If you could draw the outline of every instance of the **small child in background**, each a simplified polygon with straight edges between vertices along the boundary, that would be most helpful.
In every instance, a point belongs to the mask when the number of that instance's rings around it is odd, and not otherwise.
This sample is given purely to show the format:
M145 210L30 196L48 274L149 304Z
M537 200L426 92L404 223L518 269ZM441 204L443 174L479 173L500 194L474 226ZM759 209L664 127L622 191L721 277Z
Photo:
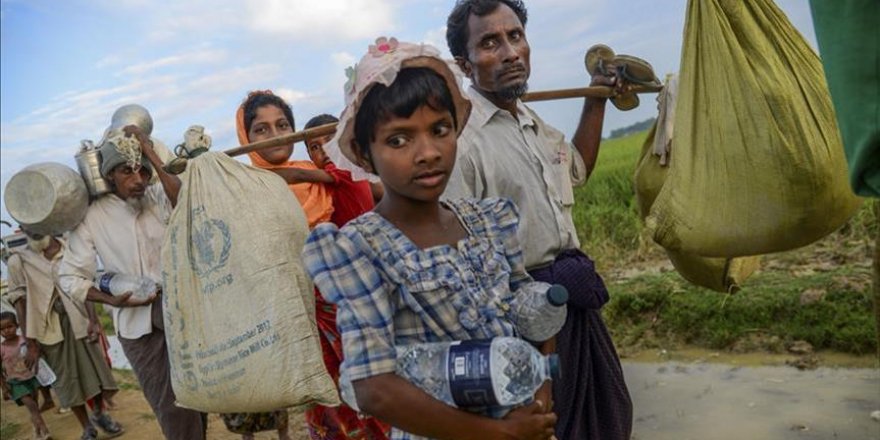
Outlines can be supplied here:
M374 205L382 197L382 186L378 183L372 183L366 180L354 181L350 171L339 169L329 158L324 148L335 133L306 140L309 157L318 168L323 170L333 178L333 183L325 183L331 193L334 209L330 220L339 227L343 226L350 220L373 209ZM321 114L310 119L305 125L305 129L338 122L338 118L328 114Z
M50 438L49 430L42 417L36 399L40 385L36 378L36 364L30 367L26 365L25 358L22 352L22 347L26 347L27 339L17 334L18 324L15 314L3 311L0 315L0 336L4 337L0 347L0 361L2 365L2 387L4 399L10 399L15 401L17 405L26 407L30 413L35 432L34 439L41 440Z

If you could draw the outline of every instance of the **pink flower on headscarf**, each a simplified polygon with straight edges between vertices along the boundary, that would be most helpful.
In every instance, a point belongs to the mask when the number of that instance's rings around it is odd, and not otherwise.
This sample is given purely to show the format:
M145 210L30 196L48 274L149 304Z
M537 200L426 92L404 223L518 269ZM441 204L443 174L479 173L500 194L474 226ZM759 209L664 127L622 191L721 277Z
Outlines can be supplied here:
M391 53L398 47L398 40L393 37L389 39L385 37L380 37L376 39L375 44L369 46L368 50L371 55L378 58L386 54Z

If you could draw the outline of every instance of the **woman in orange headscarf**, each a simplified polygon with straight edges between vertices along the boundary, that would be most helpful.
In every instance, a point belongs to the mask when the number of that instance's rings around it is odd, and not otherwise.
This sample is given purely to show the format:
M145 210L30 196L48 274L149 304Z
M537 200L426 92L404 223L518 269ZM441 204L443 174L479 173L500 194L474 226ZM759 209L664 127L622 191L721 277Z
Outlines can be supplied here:
M309 160L295 161L290 160L293 149L293 143L248 153L253 166L270 170L284 178L300 203L306 215L310 229L320 223L329 221L333 211L332 196L323 183L334 183L333 178ZM239 108L236 115L236 126L239 143L243 145L280 136L294 132L294 120L290 106L280 97L267 90L251 92Z
M334 178L310 161L289 161L294 147L290 144L249 153L253 166L273 171L285 179L304 209L310 229L319 223L330 221L333 211L332 196L323 183L335 183ZM294 119L290 106L281 98L269 91L252 91L238 110L236 117L238 139L242 145L276 137L294 132ZM338 407L328 407L316 405L306 411L305 417L311 439L350 440L387 440L388 426L371 417L359 417L355 411L344 404ZM339 366L342 360L341 338L336 327L336 307L326 302L316 290L316 314L325 366L334 380L338 382ZM275 425L260 423L264 421L272 422L272 417L280 412L223 415L224 421L233 432L244 432L230 428L230 422L240 422L240 426L252 426L254 431ZM283 426L286 431L287 420L285 416Z

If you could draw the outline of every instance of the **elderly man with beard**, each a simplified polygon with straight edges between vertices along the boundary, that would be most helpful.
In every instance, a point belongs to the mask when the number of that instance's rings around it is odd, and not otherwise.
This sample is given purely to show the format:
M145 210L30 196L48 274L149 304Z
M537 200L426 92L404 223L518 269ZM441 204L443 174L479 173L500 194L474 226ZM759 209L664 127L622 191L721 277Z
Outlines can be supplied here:
M525 31L527 12L521 0L459 0L448 18L446 35L449 48L459 66L472 83L469 93L474 108L458 143L458 161L445 194L446 198L471 197L505 197L515 202L521 211L519 234L527 269L536 280L565 285L569 292L568 317L555 342L561 361L561 379L552 383L553 410L558 416L555 435L562 440L587 439L629 439L632 425L632 405L615 348L601 317L600 309L608 299L608 293L592 262L581 250L571 213L574 202L573 187L585 183L596 162L606 103L605 99L586 98L572 142L567 142L562 133L547 124L519 99L526 91L530 68L530 50ZM627 86L615 78L598 75L591 78L591 85L609 85L621 93ZM540 389L538 398L545 402L550 389ZM552 342L540 348L544 351L553 351Z
M89 206L85 219L70 235L68 247L59 269L59 281L62 289L75 303L84 304L89 300L112 305L112 315L119 340L166 438L185 440L205 438L206 420L204 414L176 406L170 378L170 371L161 306L157 293L146 299L135 299L130 292L115 297L98 289L93 284L99 256L105 271L149 278L159 283L162 279L160 255L165 229L181 185L179 178L163 171L162 163L148 137L136 125L124 128L126 138L111 138L101 146L101 173L111 184L112 192L95 201ZM132 148L116 144L128 144L132 137L136 139L142 153L138 161L132 161ZM149 184L153 172L157 173L161 184Z
M93 304L76 304L64 295L60 295L57 288L57 270L64 253L64 243L55 237L38 235L25 230L28 238L28 246L15 251L8 260L10 291L10 300L16 308L23 334L27 339L29 347L24 361L29 368L34 365L42 352L48 364L56 372L57 379L54 385L62 406L71 408L83 429L82 440L96 440L98 433L96 427L113 437L124 433L121 426L103 411L103 401L117 392L118 388L97 339L101 330ZM95 403L93 413L89 418L85 403L93 398Z

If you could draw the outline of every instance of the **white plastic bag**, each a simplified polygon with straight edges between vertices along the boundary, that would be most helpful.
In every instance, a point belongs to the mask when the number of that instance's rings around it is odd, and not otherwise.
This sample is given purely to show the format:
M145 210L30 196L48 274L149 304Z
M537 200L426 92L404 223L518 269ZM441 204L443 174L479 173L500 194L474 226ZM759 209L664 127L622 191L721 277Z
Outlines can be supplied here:
M41 386L45 387L50 386L56 382L57 378L56 374L44 359L41 356L38 361L38 365L37 370L36 377Z

